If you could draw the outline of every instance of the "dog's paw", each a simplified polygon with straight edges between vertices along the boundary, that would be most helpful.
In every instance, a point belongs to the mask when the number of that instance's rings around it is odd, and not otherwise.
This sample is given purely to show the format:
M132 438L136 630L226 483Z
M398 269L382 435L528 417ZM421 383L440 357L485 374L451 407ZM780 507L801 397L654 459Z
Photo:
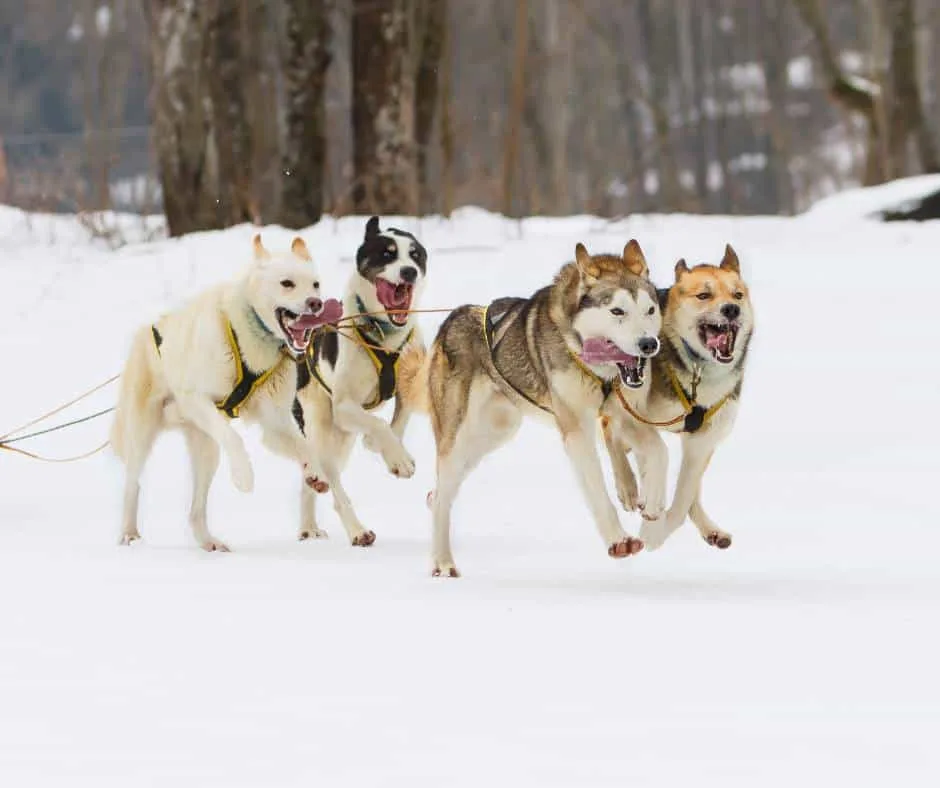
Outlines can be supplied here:
M140 533L124 533L121 537L119 543L120 546L128 546L133 544L141 539Z
M329 484L316 476L310 475L305 475L304 480L305 484L319 494L326 494L329 490Z
M668 533L665 522L665 518L660 518L653 520L644 520L641 526L639 536L648 551L654 551L660 548L664 543L668 537Z
M643 507L640 496L636 486L629 488L625 488L618 484L617 489L618 498L624 510L628 512L633 512Z
M374 532L370 530L366 530L351 538L351 543L353 546L364 547L369 547L375 542L376 536Z
M200 542L200 547L207 552L231 552L230 548L225 544L219 540L210 537L210 538Z
M324 530L320 529L315 526L312 526L301 529L298 535L298 539L301 541L321 539L328 539L328 533Z
M244 493L252 493L254 485L254 472L251 464L247 457L232 460L231 466L231 475L232 481L237 490Z
M648 521L655 521L661 519L665 512L665 507L662 502L656 503L641 499L637 504L636 510L640 512L642 519Z
M432 572L432 577L457 578L461 577L460 573L456 567L452 562L435 562Z
M644 542L640 539L628 536L612 544L608 548L608 555L613 558L626 558L638 553L644 549Z
M383 452L383 457L390 473L394 476L407 479L412 477L415 471L415 461L404 448L400 443Z
M717 529L712 531L704 533L702 535L707 544L722 550L729 548L732 543L732 535Z

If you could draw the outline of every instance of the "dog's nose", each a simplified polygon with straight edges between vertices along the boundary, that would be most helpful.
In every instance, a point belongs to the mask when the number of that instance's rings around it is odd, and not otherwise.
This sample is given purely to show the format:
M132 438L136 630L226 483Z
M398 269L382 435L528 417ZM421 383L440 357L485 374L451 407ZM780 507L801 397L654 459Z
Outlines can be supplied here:
M306 306L308 311L314 314L318 314L323 308L323 304L322 300L318 298L313 297L307 299Z
M720 311L722 316L729 320L736 320L740 315L741 310L739 305L731 303L727 303L722 306Z
M638 349L646 356L653 356L659 351L659 342L657 338L653 337L643 337L638 342Z
M418 272L416 268L409 266L401 269L400 271L400 275L403 281L407 283L412 284L417 280Z

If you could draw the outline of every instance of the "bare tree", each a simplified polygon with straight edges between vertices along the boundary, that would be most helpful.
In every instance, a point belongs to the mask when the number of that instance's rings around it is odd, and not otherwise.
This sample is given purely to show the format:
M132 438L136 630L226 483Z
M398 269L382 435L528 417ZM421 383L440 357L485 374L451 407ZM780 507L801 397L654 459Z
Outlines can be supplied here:
M204 0L205 57L207 81L213 116L213 128L218 159L219 197L219 215L224 226L255 220L258 215L257 201L254 187L252 131L245 93L244 54L246 35L258 35L258 31L245 31L242 24L242 15L245 10L245 3L231 0Z
M505 216L513 215L513 180L517 165L526 94L525 76L528 47L528 38L529 24L527 0L516 0L516 9L514 55L511 77L511 96L504 148L502 188L502 210Z
M354 177L353 202L357 212L412 214L417 210L417 184L415 138L415 76L412 55L411 0L353 0L352 41L352 70L353 92L352 100Z
M168 229L172 236L222 226L216 207L218 178L217 158L213 132L213 120L204 71L203 30L196 5L186 0L143 0L150 25L150 63L153 82L153 133Z
M286 51L284 61L286 132L282 157L281 192L279 222L287 227L300 228L316 222L322 214L324 194L325 164L327 150L325 106L326 77L331 58L330 51L331 33L330 22L333 0L286 0Z
M426 210L431 207L431 199L428 168L429 150L439 103L440 69L445 40L448 12L448 0L416 0L417 6L414 14L419 50L416 79L415 118L415 138L421 207Z

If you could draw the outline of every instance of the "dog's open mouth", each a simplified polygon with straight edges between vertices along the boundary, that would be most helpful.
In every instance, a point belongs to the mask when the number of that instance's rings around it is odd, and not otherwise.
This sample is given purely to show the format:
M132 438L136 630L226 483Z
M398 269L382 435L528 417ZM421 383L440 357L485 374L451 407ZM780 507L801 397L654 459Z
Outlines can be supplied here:
M403 326L408 322L414 288L413 284L403 282L396 285L379 277L376 281L376 292L378 300L386 310L391 321L394 325Z
M628 388L639 388L644 384L647 358L626 353L609 339L601 338L588 338L582 343L581 360L588 364L615 364L621 379Z
M709 349L716 361L723 364L732 363L734 356L735 344L739 328L739 324L733 321L723 321L719 322L703 321L699 326L699 337L702 343Z
M342 316L343 308L341 303L335 299L329 299L316 311L305 311L299 314L282 307L276 309L276 318L290 350L299 355L305 352L310 342L313 331L323 325L337 322Z

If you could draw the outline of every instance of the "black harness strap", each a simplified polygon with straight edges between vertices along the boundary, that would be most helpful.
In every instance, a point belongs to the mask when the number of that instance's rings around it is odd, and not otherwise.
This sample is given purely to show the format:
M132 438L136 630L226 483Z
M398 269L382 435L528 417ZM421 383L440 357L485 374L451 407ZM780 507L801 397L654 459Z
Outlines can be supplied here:
M553 413L549 408L539 403L512 383L499 368L496 359L496 352L499 342L494 340L495 334L500 324L514 311L516 303L506 309L494 319L491 313L491 305L483 308L483 327L484 339L490 354L491 360L495 369L507 386L525 401L547 413ZM525 301L521 299L518 303L525 305Z

